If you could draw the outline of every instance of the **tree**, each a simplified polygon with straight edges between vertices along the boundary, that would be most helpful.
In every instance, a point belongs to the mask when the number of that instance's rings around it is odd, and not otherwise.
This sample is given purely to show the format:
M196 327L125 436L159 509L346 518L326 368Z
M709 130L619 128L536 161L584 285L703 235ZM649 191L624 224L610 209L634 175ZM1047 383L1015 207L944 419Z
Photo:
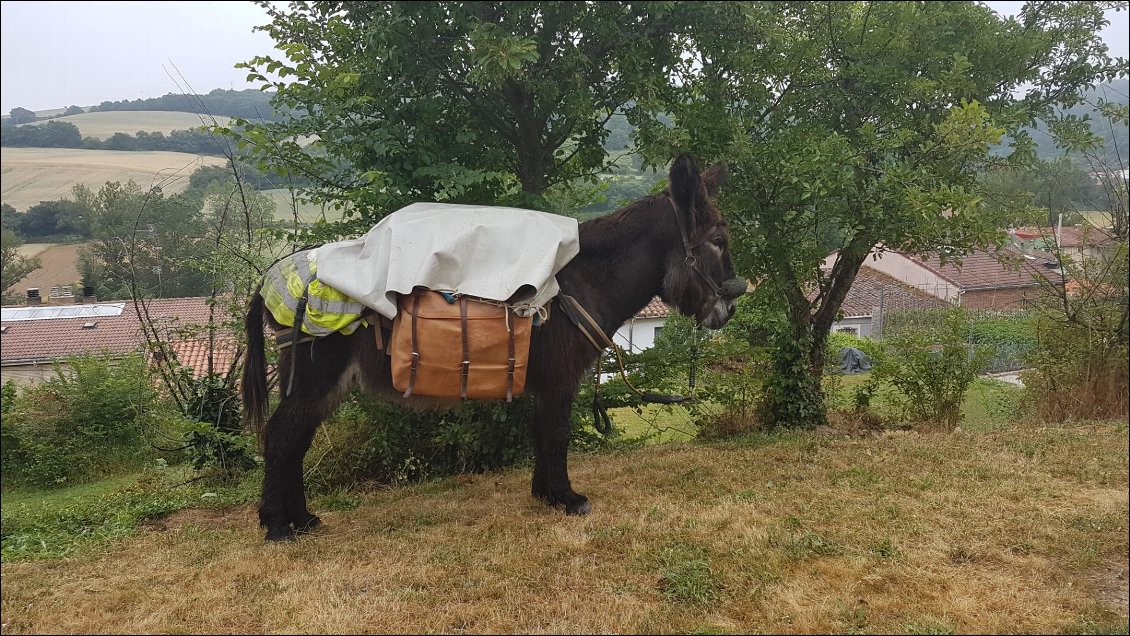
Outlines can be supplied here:
M6 228L0 229L0 271L0 290L6 293L8 289L15 285L28 274L40 267L39 259L34 257L26 257L19 254L18 248L22 243L14 232Z
M654 105L654 96L666 89L666 70L679 62L676 33L680 9L667 3L447 2L425 3L395 2L298 2L285 9L271 3L261 3L273 20L264 29L286 54L285 60L262 55L245 64L249 79L276 90L275 108L295 112L276 123L237 122L246 128L241 140L255 149L261 161L282 173L317 178L320 200L352 205L360 215L359 227L367 227L388 212L412 200L521 203L529 207L548 207L545 196L548 189L594 175L607 164L605 123L632 99L631 115L640 118ZM300 146L298 139L315 138L309 146Z
M15 125L36 121L37 118L34 112L21 107L15 107L10 110L10 122Z
M689 148L709 158L728 158L736 175L724 196L737 266L762 281L758 291L789 317L774 341L775 370L768 391L767 416L780 425L815 425L826 419L820 384L828 332L857 273L873 247L920 254L951 246L953 257L1006 239L1001 228L1023 210L988 202L983 175L1002 164L1019 165L1034 159L1034 146L1024 127L1040 119L1055 120L1054 105L1071 105L1088 84L1125 73L1125 60L1111 60L1097 33L1104 22L1102 3L1044 2L1026 4L1016 19L1003 19L985 6L971 3L849 2L699 3L702 18L693 22L691 54L678 80L685 88L670 105L673 129L652 122L639 130L645 154L654 163L676 148ZM989 151L1007 132L1012 141L1007 158L994 158ZM821 268L831 251L831 266Z
M30 238L51 237L65 235L88 237L90 233L88 210L82 204L66 199L43 201L31 207L20 218L19 232L25 237Z
M83 108L76 105L71 105L64 111L63 115L68 116L84 114L85 112Z
M0 206L0 224L3 228L14 232L18 235L22 221L22 214L15 209L14 207L7 203L2 203Z

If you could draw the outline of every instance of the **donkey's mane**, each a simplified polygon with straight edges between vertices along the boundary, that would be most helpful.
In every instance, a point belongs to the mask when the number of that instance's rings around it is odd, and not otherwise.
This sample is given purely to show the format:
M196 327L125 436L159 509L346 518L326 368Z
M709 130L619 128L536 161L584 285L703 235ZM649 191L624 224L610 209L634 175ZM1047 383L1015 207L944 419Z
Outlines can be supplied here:
M627 243L653 231L656 226L662 226L674 222L674 218L662 217L669 200L663 193L642 198L610 214L587 221L579 225L580 248L582 253L597 256L606 256L620 253Z

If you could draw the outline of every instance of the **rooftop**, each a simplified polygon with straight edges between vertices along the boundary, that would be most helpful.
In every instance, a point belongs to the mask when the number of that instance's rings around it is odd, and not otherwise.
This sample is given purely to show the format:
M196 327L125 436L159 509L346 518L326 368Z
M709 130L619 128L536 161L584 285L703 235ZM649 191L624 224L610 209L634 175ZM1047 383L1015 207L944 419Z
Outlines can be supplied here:
M905 284L890 276L869 267L865 264L859 271L856 278L848 292L841 307L845 318L873 316L876 308L881 307L887 310L896 309L920 309L945 307L950 306L945 301Z
M1063 284L1057 261L1051 255L1040 252L1023 253L1011 245L997 250L980 250L942 264L937 255L917 256L906 255L908 258L966 291L986 289L1023 288L1040 286L1042 278L1054 284Z
M166 334L174 334L178 328L205 326L209 319L208 297L188 298L156 299L142 302L138 308L132 301L83 305L65 305L4 308L0 336L0 363L7 365L34 362L47 362L68 356L104 352L115 356L141 351L144 338L138 314L139 308ZM170 340L184 340L173 335Z

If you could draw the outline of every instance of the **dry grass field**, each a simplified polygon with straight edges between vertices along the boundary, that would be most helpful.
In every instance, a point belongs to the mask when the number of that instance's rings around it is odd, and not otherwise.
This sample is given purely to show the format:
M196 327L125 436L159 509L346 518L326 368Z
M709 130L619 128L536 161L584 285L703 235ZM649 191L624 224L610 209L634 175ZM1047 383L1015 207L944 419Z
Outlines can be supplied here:
M78 268L78 253L85 245L80 243L62 245L40 244L35 245L49 245L48 248L33 254L39 258L41 267L33 271L12 286L13 293L25 294L26 288L33 287L40 289L42 297L47 298L52 286L74 285L82 278Z
M315 498L312 504L326 523L320 531L287 545L264 545L253 507L188 509L152 524L139 534L61 559L3 563L3 633L913 633L1127 633L1127 424L1101 422L1064 426L1013 424L983 431L755 435L728 443L668 443L619 452L573 457L573 482L593 499L595 513L585 518L565 517L530 500L528 469L449 479L411 487Z
M198 115L186 112L166 111L111 111L107 112L96 112L55 118L47 121L68 122L74 124L79 130L83 137L93 137L99 139L106 139L119 132L133 135L140 131L153 132L158 131L167 134L174 130L181 130L199 127L203 123ZM224 126L229 120L225 117L216 117L217 122ZM26 125L36 125L47 122L36 122Z
M121 151L100 151L75 149L16 148L0 148L0 173L2 180L1 199L21 212L41 201L71 197L72 186L80 182L97 191L106 181L125 182L132 179L144 188L160 185L166 193L180 192L187 186L189 174L201 165L223 165L223 158L199 156L183 153L148 151L127 152Z

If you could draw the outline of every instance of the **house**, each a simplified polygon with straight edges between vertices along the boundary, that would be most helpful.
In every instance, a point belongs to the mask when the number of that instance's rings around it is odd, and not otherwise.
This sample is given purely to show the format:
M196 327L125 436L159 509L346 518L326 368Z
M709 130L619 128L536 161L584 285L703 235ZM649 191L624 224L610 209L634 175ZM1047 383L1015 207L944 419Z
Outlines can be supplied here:
M943 263L936 254L918 256L874 249L863 266L885 274L901 283L954 305L973 308L998 309L1013 309L1022 307L1037 295L1044 285L1064 285L1064 278L1056 259L1049 254L1033 250L1025 252L1009 244L1001 249L979 250ZM836 255L832 254L824 263L830 268Z
M666 318L672 310L657 297L653 297L644 308L620 327L613 336L613 341L629 353L636 353L651 348L654 344L656 338L662 331Z
M1064 226L1060 228L1029 226L1015 228L1009 231L1013 243L1023 251L1037 251L1054 252L1058 244L1063 253L1076 262L1080 262L1084 259L1106 258L1116 245L1117 241L1113 234L1106 230L1086 224L1078 226Z
M877 337L881 335L883 316L893 311L913 309L931 309L949 307L949 303L942 299L906 284L884 273L864 265L859 271L841 306L842 318L832 324L832 331L849 333L861 337Z
M0 383L11 379L23 384L34 384L53 376L53 364L73 355L103 353L119 357L144 350L145 339L137 309L132 301L82 302L51 305L34 304L2 308L0 319ZM208 297L152 299L142 303L145 312L183 365L193 368L197 378L207 373L207 337L199 333L209 320ZM220 333L213 351L213 365L220 373L227 370L235 356L236 344L230 334Z

